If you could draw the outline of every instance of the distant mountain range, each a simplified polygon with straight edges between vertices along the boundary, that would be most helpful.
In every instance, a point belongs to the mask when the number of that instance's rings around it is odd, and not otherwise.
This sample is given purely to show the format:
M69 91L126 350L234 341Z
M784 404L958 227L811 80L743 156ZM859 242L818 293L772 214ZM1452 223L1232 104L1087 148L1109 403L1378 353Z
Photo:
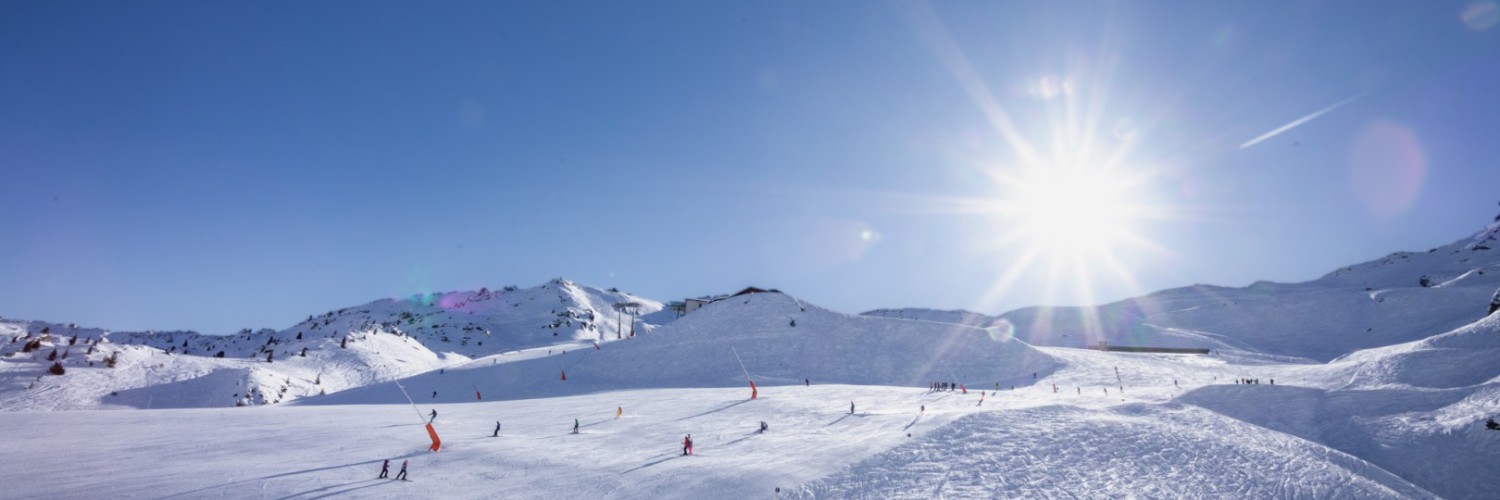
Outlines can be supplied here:
M1380 259L1340 268L1318 279L1301 283L1258 282L1243 288L1198 285L1166 290L1095 307L1028 307L994 316L967 311L944 311L925 309L883 309L863 313L870 316L953 323L996 329L1028 343L1041 346L1088 347L1103 342L1115 345L1206 348L1242 350L1325 362L1358 350L1418 340L1458 328L1486 316L1488 301L1500 286L1500 250L1489 246L1500 236L1500 221L1473 236L1422 252L1398 252Z
M1029 307L994 316L966 311L883 309L854 316L828 311L784 295L798 310L732 298L712 303L661 332L681 345L648 342L649 349L679 350L679 356L608 357L610 370L631 371L638 376L591 384L589 390L663 385L679 376L642 376L643 372L677 373L701 386L738 385L733 369L725 373L721 349L702 347L701 342L740 346L770 383L790 383L813 375L773 370L782 360L819 352L831 361L861 359L897 344L882 335L934 336L954 332L974 332L1035 346L1087 347L1099 344L1169 347L1204 347L1308 361L1329 361L1359 350L1422 340L1470 324L1484 316L1488 300L1500 283L1500 251L1488 246L1500 233L1500 222L1493 222L1476 236L1419 253L1399 252L1377 260L1345 267L1310 282L1289 284L1261 282L1240 289L1197 284L1094 307ZM215 336L188 331L120 332L62 323L0 319L0 407L6 410L234 406L284 403L468 364L488 356L493 364L528 361L556 351L596 349L636 334L650 335L672 323L679 315L655 300L558 279L535 287L438 293L388 299L313 315L291 327ZM935 351L926 354L944 364L922 373L880 371L878 360L857 374L833 368L816 375L850 383L921 383L963 370L961 358ZM1046 356L1021 354L1027 347L1007 350L1034 371L1047 370ZM968 371L972 378L997 381L1016 373ZM682 368L705 356L718 360L711 368ZM516 395L529 392L506 381ZM907 345L901 349L923 351L924 345ZM978 341L959 333L968 346ZM881 331L861 338L859 331Z
M646 332L676 316L658 302L617 291L603 290L559 279L531 288L448 292L382 300L316 315L285 329L244 330L228 337L185 331L155 332L120 332L61 323L0 319L0 407L9 410L136 407L206 407L280 403L437 369L477 357L541 346L614 342L635 332ZM63 368L64 376L49 375L53 363Z

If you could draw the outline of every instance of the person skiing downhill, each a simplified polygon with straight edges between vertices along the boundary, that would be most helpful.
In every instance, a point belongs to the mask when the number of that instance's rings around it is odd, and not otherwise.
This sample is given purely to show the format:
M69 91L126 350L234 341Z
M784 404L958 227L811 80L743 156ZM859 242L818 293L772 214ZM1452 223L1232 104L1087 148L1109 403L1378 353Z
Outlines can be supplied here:
M684 456L692 454L692 445L691 434L687 434L683 442L683 454Z
M621 407L617 407L617 411L614 418L618 419L622 416L623 412L623 408Z
M572 429L572 433L574 434L578 434L580 425L579 424L579 420L575 418L575 423Z
M497 420L495 429L493 434L492 437L498 437L498 432L500 432L501 428L501 422Z
M398 473L395 479L406 481L407 480L407 468L409 460L403 460L401 468Z
M855 410L855 406L854 402L851 401L850 407L850 411L849 412L851 415L854 414Z
M768 424L764 421L760 421L759 433L765 433L768 428Z
M437 414L435 409L434 409L432 410L431 410L429 422L430 423L434 422Z
M389 459L385 459L383 463L381 472L377 478L388 478L390 461Z

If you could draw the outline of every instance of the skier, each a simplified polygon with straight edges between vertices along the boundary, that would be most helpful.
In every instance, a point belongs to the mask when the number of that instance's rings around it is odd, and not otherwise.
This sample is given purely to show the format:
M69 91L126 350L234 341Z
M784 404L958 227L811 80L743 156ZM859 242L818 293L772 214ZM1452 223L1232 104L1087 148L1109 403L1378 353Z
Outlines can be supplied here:
M572 433L574 434L578 434L580 425L579 420L575 418L575 423L572 429Z
M387 458L382 465L382 469L378 477L379 478L388 478L390 461Z
M617 407L617 411L614 418L619 419L622 415L623 411L622 407Z
M437 391L433 391L432 396L432 398L436 398L437 394Z
M806 379L805 377L804 382L806 387L810 387L810 379Z
M768 424L764 421L760 421L759 433L764 433L768 428Z
M404 459L401 468L398 473L395 479L406 481L407 480L407 468L409 460Z
M850 407L850 411L849 412L851 415L854 414L855 410L855 406L854 402L851 401Z
M497 420L495 429L493 434L492 437L498 437L498 432L500 432L501 428L501 422Z
M692 452L692 445L691 434L687 434L683 442L683 456L690 455Z
M435 409L432 409L430 415L429 424L435 421L436 416L437 414Z
M919 413L925 413L925 405L921 405L919 411Z

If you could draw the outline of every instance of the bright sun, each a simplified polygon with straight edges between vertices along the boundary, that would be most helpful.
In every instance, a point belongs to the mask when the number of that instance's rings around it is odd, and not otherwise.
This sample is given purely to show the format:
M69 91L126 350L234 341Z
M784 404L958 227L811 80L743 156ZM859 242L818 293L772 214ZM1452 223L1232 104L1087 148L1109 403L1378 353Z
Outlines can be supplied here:
M1098 258L1134 241L1132 224L1140 212L1130 196L1134 182L1108 169L1081 167L1028 168L1021 175L1003 182L1004 196L1003 211L1010 223L1017 224L1010 237L1054 257L1066 256Z
M1041 301L1050 301L1058 293L1080 303L1093 303L1100 285L1134 287L1133 257L1139 250L1162 250L1139 232L1137 227L1152 216L1145 187L1150 184L1150 172L1117 164L1088 162L1036 162L1008 168L992 168L987 171L995 182L996 195L992 205L998 230L993 249L1007 256L1005 271L992 288L988 300L1006 292L1025 275L1044 276Z

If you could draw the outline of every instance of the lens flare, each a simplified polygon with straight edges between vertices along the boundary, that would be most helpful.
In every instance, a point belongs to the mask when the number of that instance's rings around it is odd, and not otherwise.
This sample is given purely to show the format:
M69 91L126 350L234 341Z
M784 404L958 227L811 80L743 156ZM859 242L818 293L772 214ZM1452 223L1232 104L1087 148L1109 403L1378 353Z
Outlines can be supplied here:
M1483 31L1493 26L1500 21L1500 8L1492 1L1481 1L1469 4L1461 13L1460 18L1463 24L1470 29L1476 31Z
M1404 213L1415 204L1426 176L1426 162L1418 138L1409 128L1384 120L1370 123L1363 127L1350 144L1347 174L1352 191L1369 212L1380 217L1388 217Z

